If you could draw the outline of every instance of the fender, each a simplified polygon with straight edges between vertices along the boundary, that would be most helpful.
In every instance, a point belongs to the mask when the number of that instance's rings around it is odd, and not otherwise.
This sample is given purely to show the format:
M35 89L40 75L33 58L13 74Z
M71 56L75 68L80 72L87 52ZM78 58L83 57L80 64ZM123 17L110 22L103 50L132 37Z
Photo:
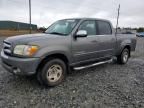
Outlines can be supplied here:
M124 47L129 46L130 46L131 49L131 43L132 43L130 39L125 39L127 40L122 41L120 45L120 54L124 48Z
M64 55L68 60L70 64L71 62L71 60L72 56L71 58L72 55L69 47L69 50L67 47L61 46L54 46L52 47L48 47L42 48L36 53L35 57L39 57L41 60L47 57L48 56L55 54L61 54Z

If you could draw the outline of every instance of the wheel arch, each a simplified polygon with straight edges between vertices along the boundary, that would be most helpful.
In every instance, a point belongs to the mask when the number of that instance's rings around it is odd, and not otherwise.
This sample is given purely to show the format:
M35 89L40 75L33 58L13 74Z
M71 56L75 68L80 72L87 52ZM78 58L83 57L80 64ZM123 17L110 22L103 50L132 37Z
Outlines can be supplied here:
M47 61L53 58L57 58L63 60L68 68L69 64L69 60L67 56L61 53L55 53L53 54L47 55L41 59L36 70L37 73L41 68L42 70L42 68Z
M131 57L131 46L129 45L125 45L122 50L121 53L126 47L129 51L129 57Z

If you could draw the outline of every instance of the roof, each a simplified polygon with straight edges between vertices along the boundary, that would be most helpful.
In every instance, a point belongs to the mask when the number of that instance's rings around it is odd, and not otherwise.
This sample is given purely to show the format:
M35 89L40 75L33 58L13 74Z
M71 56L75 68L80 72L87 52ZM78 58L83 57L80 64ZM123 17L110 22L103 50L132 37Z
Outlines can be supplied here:
M86 17L83 17L79 18L65 18L68 19L72 19L85 20L100 20L105 21L109 21L109 20L98 18L90 18ZM60 19L63 20L65 19Z

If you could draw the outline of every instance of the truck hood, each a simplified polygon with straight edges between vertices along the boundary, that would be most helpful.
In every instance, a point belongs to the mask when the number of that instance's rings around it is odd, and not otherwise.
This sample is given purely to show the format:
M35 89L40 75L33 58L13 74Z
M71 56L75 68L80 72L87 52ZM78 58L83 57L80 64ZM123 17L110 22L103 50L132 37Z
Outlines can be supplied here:
M21 35L10 37L9 36L6 40L5 38L5 41L9 41L8 42L16 44L17 43L21 43L22 45L22 43L26 44L30 42L39 41L44 40L48 40L52 38L52 39L55 38L62 37L58 35L47 34L43 33L38 33L40 34L33 34Z

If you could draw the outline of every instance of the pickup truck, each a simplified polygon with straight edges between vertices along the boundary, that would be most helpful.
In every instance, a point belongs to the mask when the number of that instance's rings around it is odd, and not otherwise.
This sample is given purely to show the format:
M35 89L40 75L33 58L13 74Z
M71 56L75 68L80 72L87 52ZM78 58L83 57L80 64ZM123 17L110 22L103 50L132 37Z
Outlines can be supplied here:
M66 78L66 74L73 69L78 70L93 66L99 65L100 64L107 63L114 57L116 57L119 64L126 64L128 60L131 55L131 51L135 51L136 43L136 35L132 34L116 34L110 21L101 19L91 18L74 18L72 19L65 19L57 21L50 26L44 33L34 34L23 35L11 37L9 37L3 41L3 48L1 52L2 65L5 69L14 74L19 75L36 75L39 82L47 86L55 86L59 84Z

